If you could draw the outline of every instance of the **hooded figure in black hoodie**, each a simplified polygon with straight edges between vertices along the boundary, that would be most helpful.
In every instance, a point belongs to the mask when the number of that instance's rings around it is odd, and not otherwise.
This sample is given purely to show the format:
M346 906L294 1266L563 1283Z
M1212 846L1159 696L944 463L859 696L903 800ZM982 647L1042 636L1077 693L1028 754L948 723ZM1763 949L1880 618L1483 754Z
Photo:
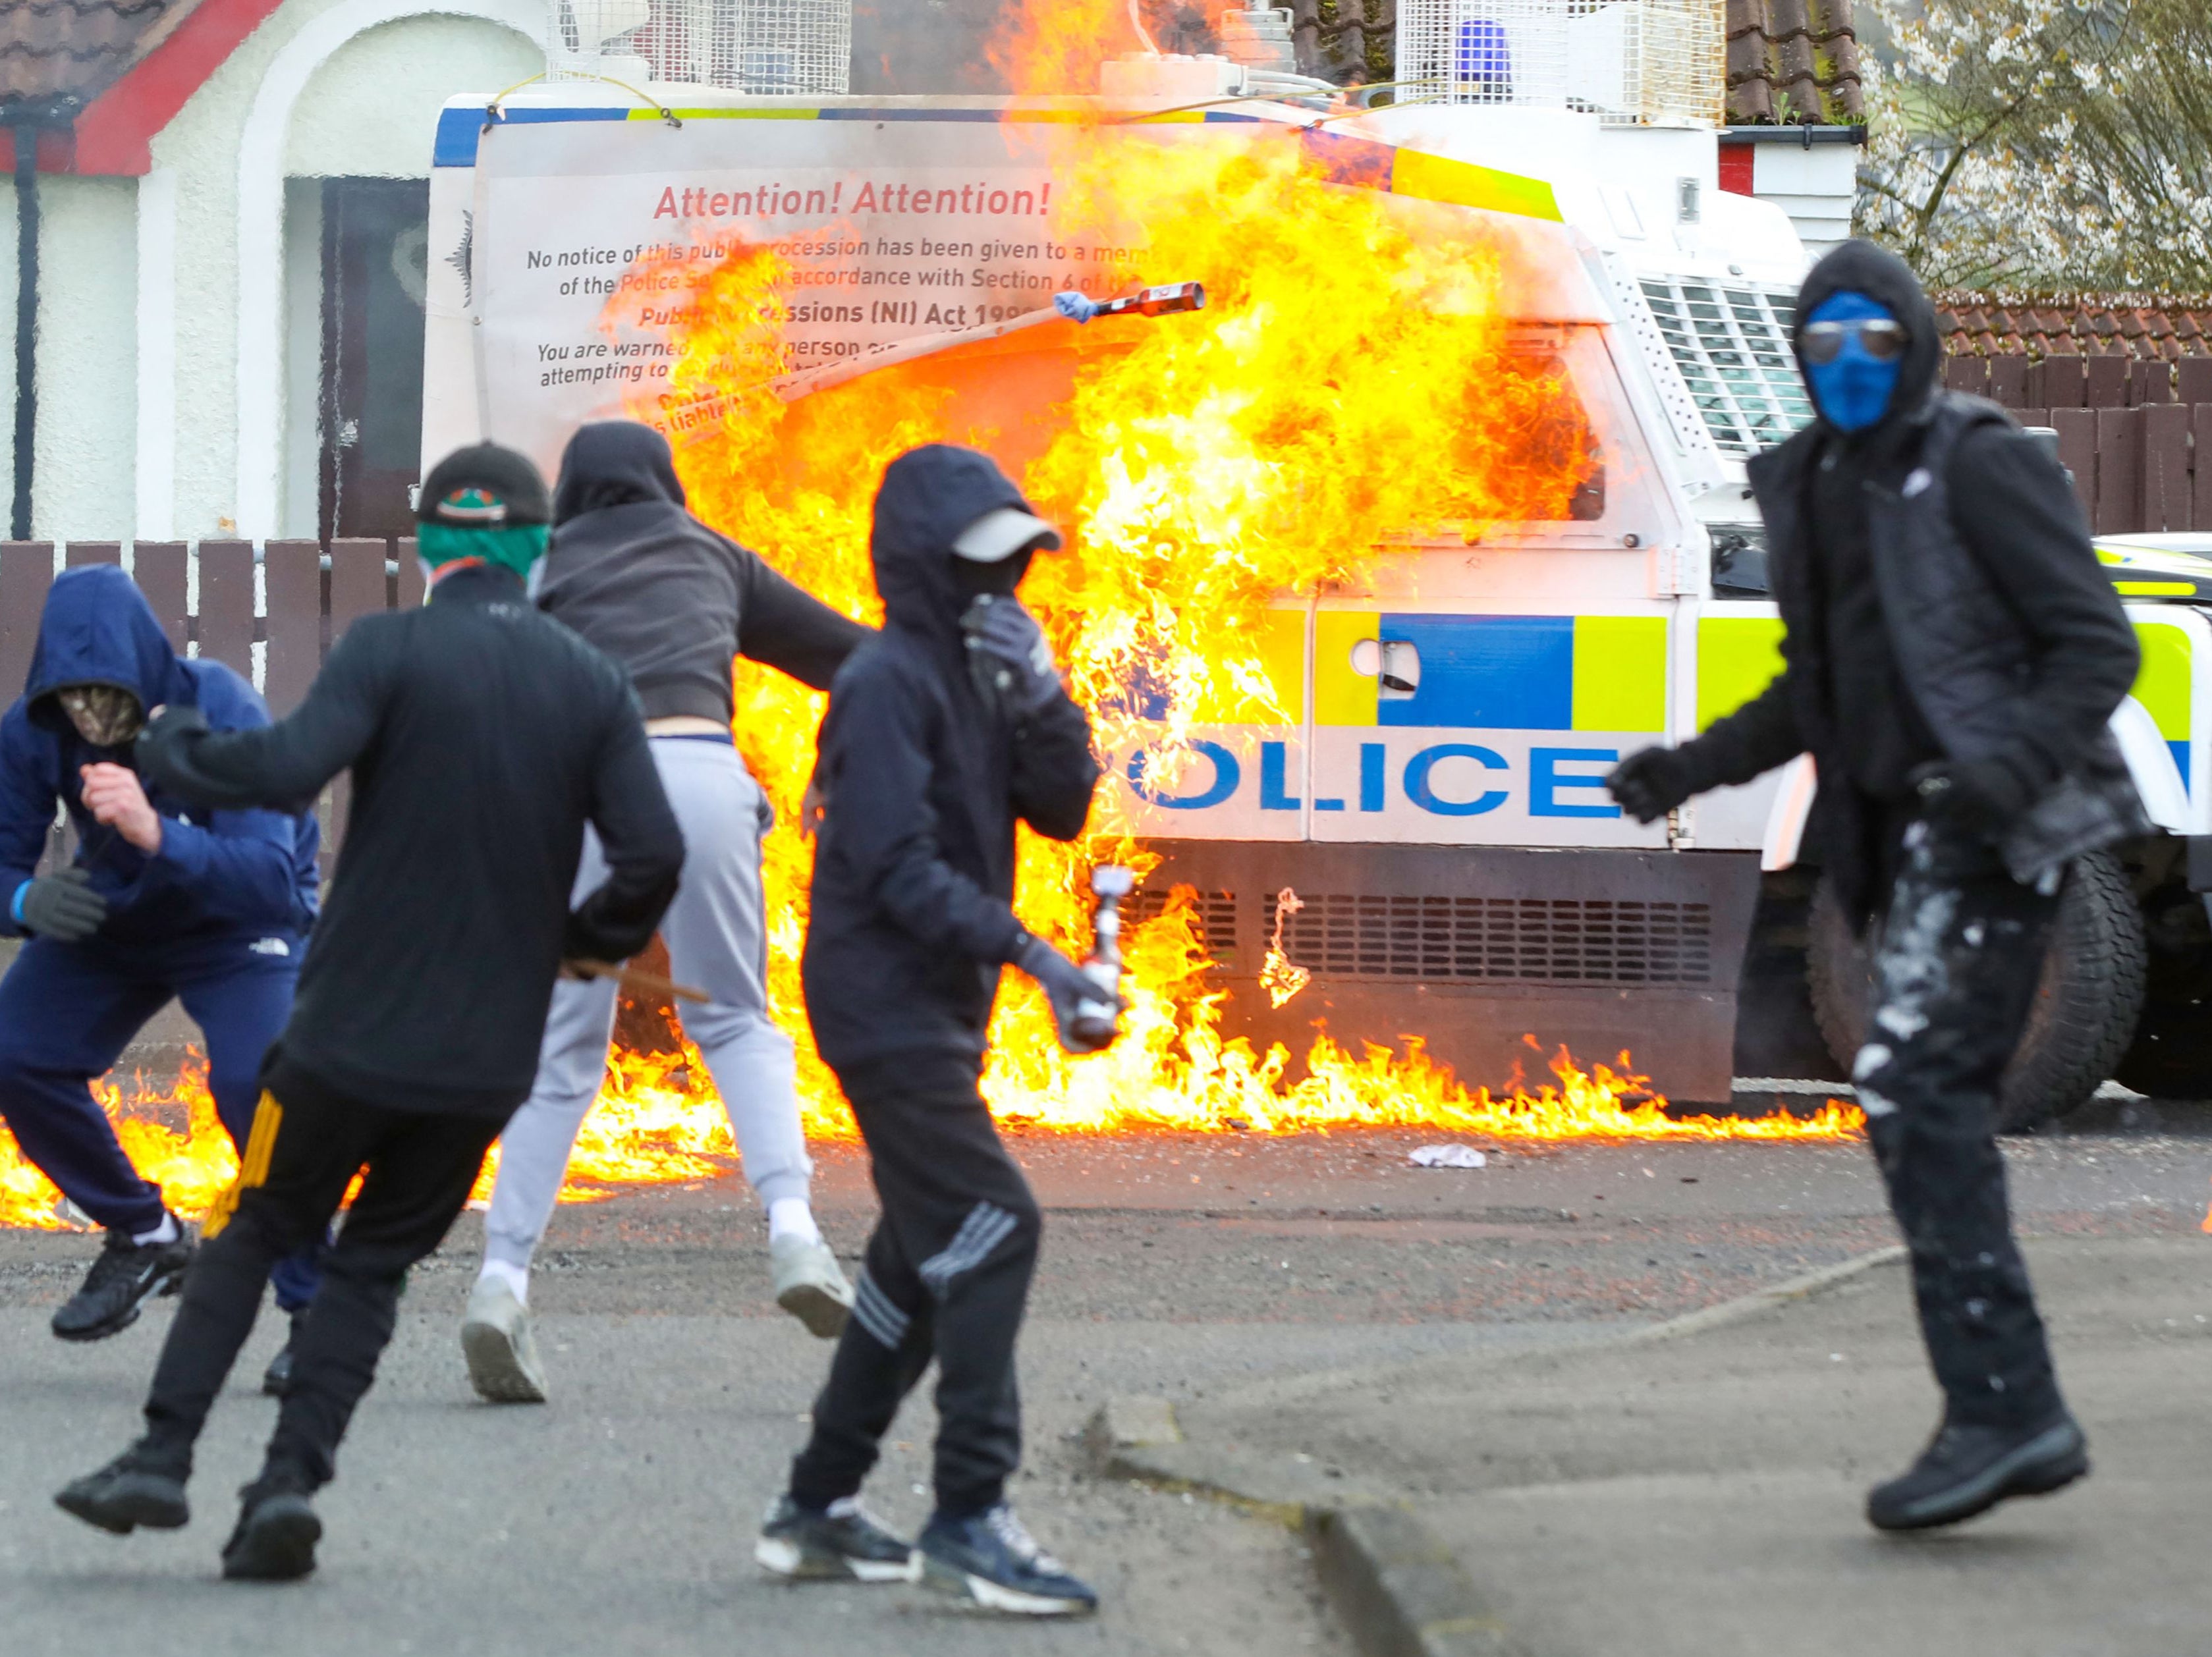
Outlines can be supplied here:
M1868 243L1849 242L1820 260L1802 287L1796 314L1796 349L1820 417L1747 468L1767 530L1769 565L1784 627L1784 670L1759 696L1688 744L1632 755L1609 779L1616 799L1647 822L1708 788L1742 782L1808 750L1822 781L1810 848L1862 924L1875 919L1875 1017L1853 1071L1870 1138L1910 1250L1923 1334L1947 1405L1938 1433L1911 1470L1869 1493L1869 1521L1889 1531L1953 1524L2012 1496L2047 1493L2087 1472L2086 1441L2061 1399L2040 1320L2012 1232L1994 1126L1996 1090L2031 1008L2066 865L2148 826L2107 723L2137 674L2138 648L2062 468L1994 404L1937 389L1940 347L1933 307L1901 261Z
M1097 778L1086 715L1067 697L1041 630L1012 595L1035 550L1061 544L988 458L966 449L928 445L891 464L876 500L871 551L886 625L837 672L820 741L816 784L823 804L803 970L809 1016L822 1056L836 1071L870 1151L883 1213L866 1250L852 1314L813 1411L812 1433L756 1548L760 1563L785 1576L922 1581L994 1610L1052 1615L1092 1610L1096 1595L1036 1547L1004 1499L1021 1448L1013 1351L1039 1241L1040 1212L977 1090L1000 968L1013 963L1039 980L1060 1013L1100 992L1075 963L1026 931L1012 913L1016 820L1063 841L1082 832ZM896 1410L934 1357L939 1367L935 1512L913 1550L862 1512L856 1495Z

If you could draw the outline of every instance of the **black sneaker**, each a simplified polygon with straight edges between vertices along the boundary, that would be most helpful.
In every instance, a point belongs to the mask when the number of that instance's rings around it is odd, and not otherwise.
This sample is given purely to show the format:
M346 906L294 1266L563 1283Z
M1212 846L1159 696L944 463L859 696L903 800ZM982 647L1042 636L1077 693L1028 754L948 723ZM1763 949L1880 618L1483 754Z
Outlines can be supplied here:
M959 1520L938 1512L928 1522L916 1543L924 1587L963 1598L988 1610L1033 1616L1079 1615L1096 1611L1097 1593L1039 1548L1008 1504L1002 1502L981 1514Z
M192 1258L194 1244L179 1223L178 1237L167 1243L135 1244L128 1233L110 1229L103 1247L76 1294L54 1314L51 1326L57 1338L72 1341L90 1341L113 1335L137 1320L143 1301L158 1293L174 1292Z
M184 1478L172 1469L153 1462L135 1446L98 1471L75 1480L56 1494L55 1502L62 1509L99 1528L118 1535L127 1535L138 1527L170 1530L185 1526L190 1515Z
M1886 1531L1917 1530L1956 1523L1982 1513L2008 1496L2047 1495L2084 1476L2089 1469L2085 1435L2069 1414L2063 1413L2037 1428L2023 1429L1945 1423L1906 1473L1869 1491L1866 1514L1871 1525Z
M294 1369L294 1353L307 1314L305 1308L289 1313L289 1327L286 1341L267 1366L261 1381L261 1392L267 1396L282 1399L289 1390Z
M307 1494L293 1484L258 1482L241 1489L241 1512L235 1528L222 1551L222 1575L226 1579L275 1581L296 1580L310 1574L315 1568L315 1548L323 1529Z
M786 1493L769 1508L754 1551L757 1562L770 1572L792 1580L850 1579L867 1582L915 1581L919 1563L911 1545L896 1537L867 1514L855 1497L842 1498L823 1512L802 1508Z

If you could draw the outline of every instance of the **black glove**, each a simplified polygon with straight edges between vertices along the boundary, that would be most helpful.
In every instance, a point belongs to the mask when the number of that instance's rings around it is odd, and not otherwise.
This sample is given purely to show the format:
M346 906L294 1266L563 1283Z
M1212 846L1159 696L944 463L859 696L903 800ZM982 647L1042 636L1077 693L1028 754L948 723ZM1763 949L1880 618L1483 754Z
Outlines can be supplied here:
M1606 786L1613 798L1639 822L1648 824L1667 815L1702 789L1697 766L1683 749L1652 746L1636 752L1620 762L1606 777Z
M1910 774L1923 818L1983 838L1990 838L2008 828L2033 802L2031 791L2012 767L1999 760L1987 758L1972 761L1942 761L1919 766Z
M21 887L16 907L22 926L33 934L64 942L81 941L96 932L107 915L108 901L90 887L88 871L76 866L67 866L49 876L36 877Z
M210 730L206 715L197 707L173 705L159 709L137 737L133 755L136 768L149 788L161 787L178 792L179 780L187 773L182 764L183 753L193 736Z
M1089 1028L1096 1020L1096 1008L1102 1003L1118 1014L1127 1005L1121 995L1094 980L1083 968L1040 938L1030 936L1013 962L1036 980L1046 993L1059 1027L1063 1047L1073 1052L1097 1051L1113 1039L1110 1027L1103 1030Z
M1053 654L1039 625L1018 600L1009 596L980 596L963 616L962 625L971 660L979 669L978 682L1018 722L1035 716L1060 692L1061 686Z

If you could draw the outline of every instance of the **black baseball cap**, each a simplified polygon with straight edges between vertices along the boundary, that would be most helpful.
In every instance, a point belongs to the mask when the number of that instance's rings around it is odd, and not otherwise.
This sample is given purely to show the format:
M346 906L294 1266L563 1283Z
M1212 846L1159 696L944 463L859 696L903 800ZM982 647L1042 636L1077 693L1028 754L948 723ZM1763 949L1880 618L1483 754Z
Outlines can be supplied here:
M541 474L528 457L495 443L484 442L455 450L435 464L423 481L417 495L416 517L421 522L446 524L460 528L495 528L548 524L551 519L550 495Z

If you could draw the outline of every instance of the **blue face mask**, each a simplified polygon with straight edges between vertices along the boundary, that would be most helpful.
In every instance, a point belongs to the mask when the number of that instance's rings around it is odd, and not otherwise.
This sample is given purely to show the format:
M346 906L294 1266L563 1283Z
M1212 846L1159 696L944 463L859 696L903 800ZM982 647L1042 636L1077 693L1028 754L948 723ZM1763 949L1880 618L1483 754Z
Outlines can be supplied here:
M1841 349L1831 361L1820 365L1807 361L1802 367L1814 399L1826 422L1840 431L1855 434L1876 425L1889 411L1904 364L1900 355L1881 361L1869 353L1856 331L1847 331ZM1844 290L1826 299L1805 320L1809 323L1841 323L1895 319L1893 312L1865 294Z

